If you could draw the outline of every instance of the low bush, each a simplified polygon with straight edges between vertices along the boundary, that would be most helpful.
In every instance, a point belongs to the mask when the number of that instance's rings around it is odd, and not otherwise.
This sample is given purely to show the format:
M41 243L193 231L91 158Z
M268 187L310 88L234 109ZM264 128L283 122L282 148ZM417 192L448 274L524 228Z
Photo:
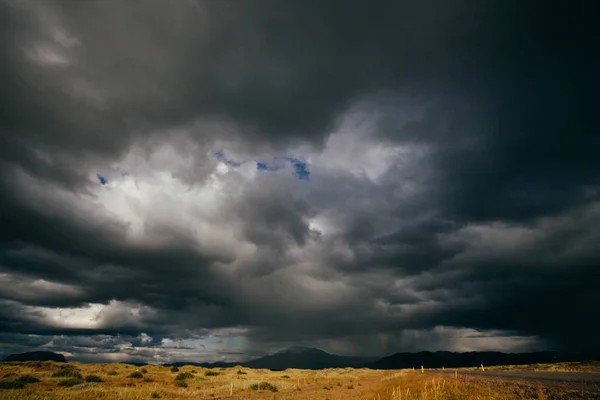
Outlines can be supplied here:
M144 377L143 382L150 383L148 382L153 382L153 379L149 378L145 378Z
M103 382L103 381L99 376L95 375L89 375L85 377L85 382Z
M179 373L176 377L175 379L179 381L184 381L182 380L188 379L193 377L193 374L189 373L190 372L187 372L183 373Z
M152 398L159 398L161 397L159 393L155 392L152 392L151 397Z
M170 370L172 371L170 372L179 372L179 368L176 366L172 366Z
M136 378L140 379L143 378L143 374L140 372L139 371L135 371L128 375L129 378Z
M110 371L106 374L110 376L115 376L119 374L115 371Z
M20 389L24 387L25 385L25 383L17 381L10 381L6 382L0 382L0 389Z
M205 372L205 376L216 376L220 375L219 372L214 371L210 370L209 370Z
M69 387L71 387L83 383L83 380L79 378L71 378L63 380L59 382L58 381L58 386Z
M265 390L273 392L278 392L278 388L274 385L268 382L262 382L260 383L251 385L249 388L251 390Z
M183 381L177 381L176 380L175 385L179 387L186 388L188 387L187 383Z
M51 377L61 377L72 378L81 380L82 378L81 374L77 371L73 369L66 368L53 373Z
M24 384L35 383L40 382L40 379L37 378L31 375L30 375L26 374L28 375L23 375L19 377L16 381L21 382Z
M247 372L240 370L238 370L237 373L239 375L246 375L247 373Z

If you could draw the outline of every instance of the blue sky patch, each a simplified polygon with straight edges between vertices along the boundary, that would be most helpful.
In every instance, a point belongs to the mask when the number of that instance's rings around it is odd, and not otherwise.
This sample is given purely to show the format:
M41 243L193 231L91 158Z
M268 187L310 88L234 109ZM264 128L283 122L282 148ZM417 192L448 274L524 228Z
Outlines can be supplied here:
M294 157L290 157L274 156L271 162L263 161L256 161L255 163L257 171L276 172L280 170L285 169L287 164L290 163L294 170L294 175L300 180L308 180L310 176L310 173L307 162ZM239 167L246 162L237 162L226 157L223 151L218 151L213 154L217 160L227 165L234 167Z
M308 180L310 176L310 172L308 169L307 163L306 162L295 159L293 161L291 160L295 170L294 174L296 175L298 179L303 180Z
M106 185L108 183L108 179L105 177L99 174L97 174L97 178L100 184L102 185Z
M231 160L227 158L226 157L222 151L219 151L214 153L214 154L218 161L222 162L227 165L234 167L239 167L243 164L242 163Z

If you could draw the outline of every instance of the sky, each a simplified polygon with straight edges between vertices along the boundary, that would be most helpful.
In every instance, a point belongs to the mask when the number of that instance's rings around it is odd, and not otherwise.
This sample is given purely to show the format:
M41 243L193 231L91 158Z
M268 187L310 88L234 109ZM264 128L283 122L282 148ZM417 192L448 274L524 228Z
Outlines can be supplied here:
M245 360L296 345L315 347L340 355L382 356L406 350L600 351L600 139L597 112L600 91L598 2L446 1L254 0L106 1L0 0L2 48L0 78L0 355L40 349L62 352L68 359L89 362L136 360L149 362Z

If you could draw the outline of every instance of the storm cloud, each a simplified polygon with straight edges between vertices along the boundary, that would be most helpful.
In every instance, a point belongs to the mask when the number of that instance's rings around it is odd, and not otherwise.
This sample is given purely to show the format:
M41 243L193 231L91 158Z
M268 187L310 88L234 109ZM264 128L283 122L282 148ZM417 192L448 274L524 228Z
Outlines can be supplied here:
M399 351L442 350L534 350L599 351L600 323L598 282L600 278L600 127L596 116L600 92L597 5L591 1L551 4L511 1L202 1L104 1L0 0L3 49L0 82L0 354L39 348L51 349L83 361L120 360L154 361L241 359L295 345L315 346L338 354L379 356Z

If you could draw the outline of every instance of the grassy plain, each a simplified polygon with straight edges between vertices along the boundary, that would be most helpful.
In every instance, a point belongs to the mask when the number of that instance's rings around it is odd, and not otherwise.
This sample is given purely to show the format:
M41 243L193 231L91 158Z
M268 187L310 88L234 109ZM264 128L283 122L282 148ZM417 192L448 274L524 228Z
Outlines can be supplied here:
M332 369L316 371L291 369L278 372L237 367L225 369L209 369L190 366L180 367L177 372L168 367L154 366L137 367L124 364L93 364L38 362L10 363L0 363L0 400L125 400L170 399L207 399L214 400L255 399L356 400L360 399L377 400L472 400L561 399L600 399L600 387L574 387L567 384L530 382L461 375L446 375L408 370Z

